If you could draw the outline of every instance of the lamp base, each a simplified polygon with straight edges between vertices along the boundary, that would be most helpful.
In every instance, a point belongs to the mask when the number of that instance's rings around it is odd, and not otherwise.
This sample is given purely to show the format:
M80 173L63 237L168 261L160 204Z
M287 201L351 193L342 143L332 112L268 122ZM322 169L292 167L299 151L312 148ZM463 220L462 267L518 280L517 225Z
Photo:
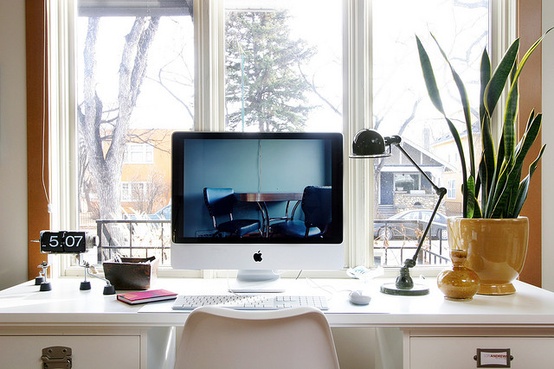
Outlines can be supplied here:
M420 284L414 284L413 288L407 289L402 289L397 287L395 283L386 283L381 285L380 292L391 295L412 296L420 296L429 294L429 289L426 285Z

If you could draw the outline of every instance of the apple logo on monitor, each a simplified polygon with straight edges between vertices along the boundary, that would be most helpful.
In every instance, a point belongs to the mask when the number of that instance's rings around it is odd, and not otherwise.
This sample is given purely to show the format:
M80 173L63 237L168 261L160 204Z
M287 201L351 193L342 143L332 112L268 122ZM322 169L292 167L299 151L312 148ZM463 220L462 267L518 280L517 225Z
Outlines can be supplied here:
M262 254L260 250L259 251L253 254L253 258L255 262L261 262L262 260Z

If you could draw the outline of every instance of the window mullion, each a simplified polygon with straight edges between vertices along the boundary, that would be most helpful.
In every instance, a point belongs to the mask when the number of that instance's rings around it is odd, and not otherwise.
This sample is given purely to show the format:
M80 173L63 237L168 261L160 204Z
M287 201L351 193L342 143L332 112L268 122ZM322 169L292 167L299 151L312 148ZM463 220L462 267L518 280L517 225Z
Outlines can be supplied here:
M348 265L372 265L372 239L369 226L372 222L372 203L374 183L372 173L372 160L349 160L351 140L359 129L371 127L371 81L370 65L371 61L370 43L371 35L371 1L361 0L350 0L346 2L344 27L345 47L345 105L344 113L345 125L344 129L345 143L345 158L346 201L348 205L346 209L346 243L349 247Z
M200 0L194 0L194 19L196 62L195 91L195 131L224 131L224 126L224 49L224 4L223 0L204 1Z
M49 166L49 197L50 229L77 229L78 225L77 186L77 161L78 157L76 127L75 46L75 34L76 2L71 0L61 2L55 1L48 1L48 51L47 55L49 99L48 108L49 150L48 154ZM71 263L68 257L59 256L56 263L52 263L52 275L63 275ZM55 256L51 254L49 261Z
M490 1L490 25L489 29L490 33L489 45L490 51L491 65L496 66L516 37L516 20L517 7L516 0L508 0L506 1ZM494 135L499 141L501 133L501 120L502 116L499 112L493 115L493 129ZM504 106L506 99L506 92L501 97L501 101L499 106Z
M75 49L74 45L75 35L76 3L71 0L61 2L49 1L49 41L51 45L48 56L49 76L49 90L50 102L49 109L50 151L49 155L50 165L50 197L51 229L74 229L77 225L77 208L76 204L77 194L77 154L75 118Z

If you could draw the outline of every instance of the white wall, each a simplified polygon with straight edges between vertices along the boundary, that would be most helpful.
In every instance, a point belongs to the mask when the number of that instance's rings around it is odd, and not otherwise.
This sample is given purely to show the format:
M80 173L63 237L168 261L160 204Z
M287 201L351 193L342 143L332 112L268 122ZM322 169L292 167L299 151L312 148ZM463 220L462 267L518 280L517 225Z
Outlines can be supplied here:
M553 243L554 237L554 190L554 172L552 168L554 161L554 31L544 40L542 58L543 78L542 87L543 99L542 103L543 113L543 142L548 145L542 161L543 174L542 185L543 190L542 199L542 283L544 288L554 291L554 247ZM554 26L554 1L550 0L542 0L543 16L542 22L544 31Z
M24 282L27 278L27 217L26 130L26 84L25 61L25 0L0 0L0 288L4 288L14 284Z

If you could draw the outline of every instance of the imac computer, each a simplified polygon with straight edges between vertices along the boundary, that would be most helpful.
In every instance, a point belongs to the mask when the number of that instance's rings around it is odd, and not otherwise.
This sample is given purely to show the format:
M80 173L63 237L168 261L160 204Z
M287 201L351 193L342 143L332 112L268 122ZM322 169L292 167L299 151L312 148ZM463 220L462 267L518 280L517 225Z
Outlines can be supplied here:
M341 270L344 266L343 229L343 136L338 133L246 133L212 132L175 132L172 137L172 230L171 263L175 269L213 269L238 270L237 279L230 288L233 292L279 292L283 290L278 277L280 270Z

